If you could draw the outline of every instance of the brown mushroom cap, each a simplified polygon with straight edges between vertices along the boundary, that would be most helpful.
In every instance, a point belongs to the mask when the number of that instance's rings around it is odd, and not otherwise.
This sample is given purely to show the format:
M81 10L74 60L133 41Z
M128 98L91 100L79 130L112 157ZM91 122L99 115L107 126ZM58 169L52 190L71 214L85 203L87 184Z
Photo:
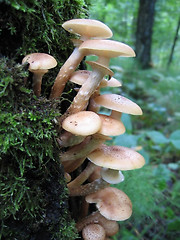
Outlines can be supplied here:
M96 96L98 97L94 98L95 103L109 109L114 110L120 112L126 113L134 115L142 115L142 111L140 107L137 104L130 100L120 95L116 94L103 94L105 95Z
M141 168L145 163L145 160L142 155L132 149L126 147L118 146L109 146L102 144L102 145L87 156L90 161L91 161L98 166L99 166L112 169L121 170L129 170Z
M71 115L64 120L62 124L62 128L69 132L70 132L76 135L86 136L91 135L99 131L99 130L101 126L101 120L99 116L95 113L90 111L82 111Z
M113 36L112 32L108 26L107 26L103 23L97 20L87 19L74 19L67 21L61 25L67 31L71 33L86 37L87 38L109 38Z
M131 201L127 195L125 193L118 189L112 187L108 187L106 188L98 191L94 193L89 195L85 198L88 203L96 203L96 206L102 215L106 218L110 220L121 221L128 219L131 216L132 212L132 205Z
M135 53L132 48L125 44L117 41L109 40L104 40L100 39L102 40L88 40L82 43L79 48L79 51L84 53L86 55L93 55L102 56L108 58L112 58L120 56L127 57L134 57L135 55Z
M57 62L54 57L48 54L44 53L32 53L27 55L23 58L22 63L23 65L26 62L30 63L29 64L29 71L33 72L35 71L46 70L53 68L57 65Z
M109 136L117 136L124 133L125 131L125 127L123 123L119 120L114 119L109 116L104 115L102 114L98 114L101 120L102 124L100 130L99 129L98 133Z
M86 226L85 226L82 231L82 235L84 240L104 240L106 235L104 228L101 225L97 224L90 224Z

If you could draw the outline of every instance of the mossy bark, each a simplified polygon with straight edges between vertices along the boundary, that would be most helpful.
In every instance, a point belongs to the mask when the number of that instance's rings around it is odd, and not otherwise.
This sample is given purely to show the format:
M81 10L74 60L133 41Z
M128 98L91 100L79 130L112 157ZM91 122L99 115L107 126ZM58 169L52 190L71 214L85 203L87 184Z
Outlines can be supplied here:
M56 143L57 129L55 118L61 114L62 110L62 102L56 100L54 102L47 100L52 84L59 69L53 70L46 74L43 80L43 84L42 97L36 98L32 92L31 83L31 76L27 70L27 66L20 65L23 56L32 52L44 52L53 55L57 60L60 67L72 51L72 45L69 39L69 35L61 28L61 24L68 19L84 17L87 13L87 5L84 1L78 0L69 1L67 0L20 1L6 0L0 2L0 82L0 103L1 107L0 114L0 165L1 169L0 174L0 216L1 222L0 239L10 240L13 239L42 240L76 239L76 234L74 224L70 216L68 205L68 194L64 177L64 172L59 159L59 149Z

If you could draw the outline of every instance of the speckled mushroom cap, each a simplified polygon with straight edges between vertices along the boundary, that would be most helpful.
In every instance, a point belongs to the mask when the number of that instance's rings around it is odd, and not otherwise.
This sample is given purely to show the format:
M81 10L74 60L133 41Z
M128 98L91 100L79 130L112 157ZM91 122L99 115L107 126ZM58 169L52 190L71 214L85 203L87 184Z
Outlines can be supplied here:
M102 124L100 130L99 129L98 133L109 136L117 136L123 134L125 131L125 127L123 123L119 120L114 119L109 116L101 114L98 114L101 120Z
M86 240L104 240L106 235L104 228L101 225L93 223L91 224L89 224L83 228L82 233L83 239Z
M105 95L101 95L94 98L95 103L109 109L114 110L116 111L125 113L135 115L142 115L142 111L140 107L135 103L127 98L117 94L103 94Z
M107 26L103 23L97 20L89 19L74 19L67 21L61 25L67 31L71 33L79 35L86 38L98 38L103 39L112 37L112 32L108 26Z
M27 55L23 58L22 63L23 65L26 62L30 63L29 64L29 71L34 72L34 71L43 70L47 70L53 68L57 65L57 62L54 57L48 54L44 53L32 53Z
M104 40L100 39L102 40L88 40L82 43L79 48L79 51L84 53L86 55L94 55L101 56L109 58L112 58L120 56L127 57L134 57L135 55L135 53L132 48L125 44L117 41L111 40Z
M76 135L86 136L94 134L99 131L99 130L101 126L101 120L99 116L95 113L90 111L80 111L80 112L73 114L68 117L64 120L62 124L62 128L69 132L70 132Z
M140 168L145 164L145 160L142 155L132 149L126 147L118 146L109 146L102 144L102 145L87 156L89 160L95 164L95 165L107 168L119 170L131 170Z
M83 85L90 75L91 73L91 71L85 70L80 70L76 71L72 74L70 80L68 81L75 83L79 85ZM111 77L110 80L105 80L107 79L103 78L100 84L100 88L107 87L118 87L122 86L121 82L120 82L116 79L113 77Z
M128 219L131 216L132 212L132 205L131 201L127 195L119 189L111 187L106 188L98 191L94 193L89 195L85 198L88 203L96 203L96 206L102 215L106 218L110 220L121 221Z

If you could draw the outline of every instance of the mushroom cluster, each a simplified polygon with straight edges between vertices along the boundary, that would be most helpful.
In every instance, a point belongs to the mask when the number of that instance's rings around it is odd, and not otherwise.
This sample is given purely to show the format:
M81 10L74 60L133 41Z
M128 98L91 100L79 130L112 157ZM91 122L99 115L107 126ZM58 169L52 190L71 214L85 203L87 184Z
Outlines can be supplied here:
M120 146L109 146L104 143L112 137L125 133L125 127L121 119L122 113L137 115L141 115L143 110L135 103L127 98L117 94L105 94L101 95L100 90L105 87L120 87L121 83L117 79L113 78L113 72L109 67L110 58L120 57L134 57L135 54L132 48L123 43L107 39L112 37L112 31L103 23L97 20L83 19L74 19L66 22L62 26L63 28L79 37L72 40L75 47L74 51L61 68L52 87L50 95L50 100L57 99L61 96L66 83L70 81L78 85L76 89L77 93L69 107L63 115L57 119L59 126L59 134L57 141L61 149L60 160L64 167L70 197L80 196L82 201L82 210L79 216L76 226L79 232L82 232L83 239L108 239L118 231L119 227L116 221L123 221L129 218L132 213L132 205L131 201L125 193L114 187L110 187L110 184L116 184L122 182L124 178L122 171L130 170L140 168L145 164L144 158L135 150ZM56 65L56 60L47 54L39 53L28 54L23 60L23 63L28 62L30 71L34 73L33 87L35 95L39 97L41 93L41 84L43 74ZM92 69L92 71L82 70L76 70L84 57L90 55L98 56L96 61L85 61ZM110 115L99 114L99 111L101 106L110 110ZM91 213L90 207L93 203L96 207L98 211ZM81 169L79 175L76 174L77 170Z

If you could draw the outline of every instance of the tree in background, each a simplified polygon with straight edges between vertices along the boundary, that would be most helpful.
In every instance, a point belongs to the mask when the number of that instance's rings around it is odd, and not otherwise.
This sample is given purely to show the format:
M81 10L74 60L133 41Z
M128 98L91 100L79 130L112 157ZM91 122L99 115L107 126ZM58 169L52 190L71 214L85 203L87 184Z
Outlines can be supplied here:
M151 67L152 63L151 62L151 52L152 36L155 11L155 6L156 0L150 0L152 1L146 0L139 0L139 8L137 22L136 39L136 43L135 45L137 57L139 61L142 68L147 68Z

